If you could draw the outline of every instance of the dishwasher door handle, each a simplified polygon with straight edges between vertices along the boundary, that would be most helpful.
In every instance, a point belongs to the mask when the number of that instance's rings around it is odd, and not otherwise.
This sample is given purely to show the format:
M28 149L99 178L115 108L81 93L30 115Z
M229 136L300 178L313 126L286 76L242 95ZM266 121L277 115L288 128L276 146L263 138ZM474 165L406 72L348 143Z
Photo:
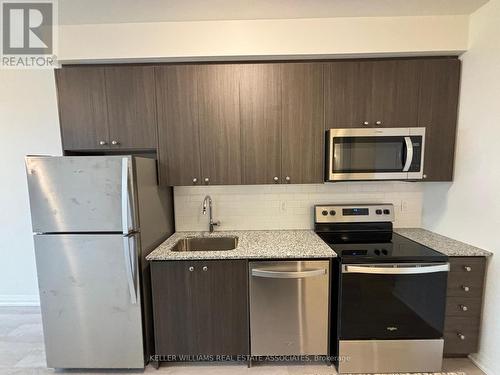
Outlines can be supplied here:
M251 275L257 277L269 278L284 279L293 279L313 277L324 275L327 273L327 269L317 269L305 271L275 271L259 269L251 269Z

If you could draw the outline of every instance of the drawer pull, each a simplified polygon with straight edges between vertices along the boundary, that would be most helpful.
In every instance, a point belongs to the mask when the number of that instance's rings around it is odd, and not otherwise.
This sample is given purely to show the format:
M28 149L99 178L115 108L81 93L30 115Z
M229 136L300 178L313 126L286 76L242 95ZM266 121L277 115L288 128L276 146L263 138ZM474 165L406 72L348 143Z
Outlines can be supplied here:
M468 266L464 266L465 271L467 272L471 272L472 271L472 267Z
M187 269L191 272L192 272L196 269L192 266L191 266Z
M469 292L470 290L471 289L467 286L462 286L462 288L465 292Z
M466 338L466 336L461 333L458 333L457 336L458 336L460 340L465 340Z
M459 305L460 309L465 312L468 311L468 307L464 305Z

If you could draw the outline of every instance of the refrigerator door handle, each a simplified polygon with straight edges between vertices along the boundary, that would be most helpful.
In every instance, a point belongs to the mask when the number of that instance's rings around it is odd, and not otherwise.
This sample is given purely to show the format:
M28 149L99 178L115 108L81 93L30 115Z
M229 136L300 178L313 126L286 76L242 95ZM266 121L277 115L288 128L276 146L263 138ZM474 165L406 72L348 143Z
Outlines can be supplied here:
M130 296L130 300L132 304L137 304L137 293L135 279L136 272L135 271L136 260L135 255L135 246L132 246L132 255L130 249L130 237L123 237L123 243L125 262L127 281L129 289Z
M129 190L128 186L129 174L128 158L122 158L122 162L121 185L121 196L122 226L122 230L125 235L129 233L129 201Z

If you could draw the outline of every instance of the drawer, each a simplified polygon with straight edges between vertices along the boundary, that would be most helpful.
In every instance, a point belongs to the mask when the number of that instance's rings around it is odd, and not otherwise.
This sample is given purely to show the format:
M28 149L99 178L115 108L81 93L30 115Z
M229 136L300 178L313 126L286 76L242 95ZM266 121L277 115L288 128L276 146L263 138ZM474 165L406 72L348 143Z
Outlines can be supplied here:
M458 277L461 275L465 277L476 277L484 275L486 259L485 257L449 257L450 269L450 275Z
M462 257L456 258L454 257L450 259L450 271L448 279L448 288L447 295L449 296L482 298L485 268L485 257Z
M482 300L481 298L474 298L452 297L448 297L446 301L446 316L469 317L478 317L480 316Z
M479 318L447 317L445 322L444 343L444 355L462 355L477 352L479 333Z

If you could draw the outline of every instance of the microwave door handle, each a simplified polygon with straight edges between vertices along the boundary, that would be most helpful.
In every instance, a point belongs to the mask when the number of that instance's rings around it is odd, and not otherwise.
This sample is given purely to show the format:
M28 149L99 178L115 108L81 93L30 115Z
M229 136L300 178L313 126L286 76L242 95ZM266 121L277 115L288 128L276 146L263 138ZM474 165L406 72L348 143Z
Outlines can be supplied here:
M413 159L413 144L411 138L412 137L404 137L406 148L406 159L405 164L402 171L404 172L408 172L411 166Z

